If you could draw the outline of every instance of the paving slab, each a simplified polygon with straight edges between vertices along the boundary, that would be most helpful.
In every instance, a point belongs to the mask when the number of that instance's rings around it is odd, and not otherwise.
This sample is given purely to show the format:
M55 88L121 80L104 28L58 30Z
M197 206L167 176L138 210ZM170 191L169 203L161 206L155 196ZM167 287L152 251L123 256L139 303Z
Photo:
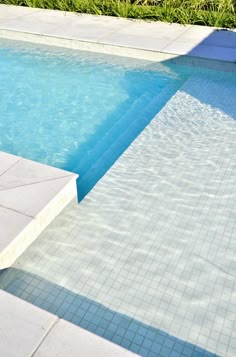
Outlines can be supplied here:
M3 357L30 357L58 319L56 316L34 306L4 291L0 290L0 314L1 318L0 335L0 355Z
M18 157L13 155L9 155L5 153L3 155L0 151L0 176L2 176L7 170L15 165L21 158Z
M76 185L75 181L77 177L75 174L44 165L12 155L0 151L0 269L10 266L14 261L32 242L37 236L55 217L77 194Z
M214 34L216 29L212 27L195 25L193 26L188 26L188 27L185 32L178 37L178 40L181 41L190 40L190 41L194 39L202 41L207 38L213 34Z
M142 48L143 50L162 51L162 49L172 42L172 39L165 37L156 38L148 35L144 35L139 37L132 35L119 33L115 33L102 40L102 42L105 44L115 45L119 46L135 48L136 49Z
M163 60L163 55L168 59L178 56L185 56L191 58L208 59L236 63L236 34L235 30L228 30L217 28L189 25L171 24L160 22L149 22L104 16L99 16L80 14L50 10L24 8L15 6L0 5L0 36L15 39L68 47L84 50L143 58L149 58L153 60ZM121 49L129 49L129 51L124 51Z
M131 352L70 323L58 318L57 316L45 311L0 289L0 314L1 318L0 337L0 350L1 356L8 357L59 357L86 357L101 357L105 356L120 357L138 356Z
M188 30L189 26L184 26L177 24L172 24L157 22L159 23L147 22L138 22L134 21L127 27L123 28L119 31L113 33L102 40L104 44L122 45L127 47L140 48L147 50L160 51L169 44L177 38Z
M79 327L68 322L63 320L59 320L58 322L49 333L46 338L35 353L34 357L68 357L66 356L75 357L102 357L106 356L117 357L132 357L139 356L114 344Z
M31 15L38 11L38 9L36 9L20 6L20 7L8 5L0 5L0 15L1 23L3 20L14 19L19 18L19 17L27 15Z

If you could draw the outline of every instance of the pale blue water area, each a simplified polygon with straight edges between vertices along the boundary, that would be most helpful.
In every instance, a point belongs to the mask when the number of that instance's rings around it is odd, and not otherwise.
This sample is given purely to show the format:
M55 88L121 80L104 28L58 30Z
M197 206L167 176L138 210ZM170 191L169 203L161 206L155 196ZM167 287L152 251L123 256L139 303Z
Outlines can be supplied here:
M186 77L184 73L160 64L154 66L149 62L55 48L32 45L13 41L0 40L0 150L60 168L78 173L80 177L78 182L79 186L79 195L82 199L131 143L182 84Z
M79 173L79 196L81 200L104 174L102 179L82 202L72 201L10 268L0 272L0 288L144 357L236 357L235 320L236 302L235 297L236 213L236 139L236 74L222 71L177 65L170 61L159 63L33 45L0 40L0 149L8 152Z
M53 166L78 173L79 198L82 199L154 117L172 96L197 69L170 64L152 63L148 61L110 56L72 50L35 45L22 42L12 41L1 39L0 46L0 150ZM212 76L211 71L207 71L208 76Z

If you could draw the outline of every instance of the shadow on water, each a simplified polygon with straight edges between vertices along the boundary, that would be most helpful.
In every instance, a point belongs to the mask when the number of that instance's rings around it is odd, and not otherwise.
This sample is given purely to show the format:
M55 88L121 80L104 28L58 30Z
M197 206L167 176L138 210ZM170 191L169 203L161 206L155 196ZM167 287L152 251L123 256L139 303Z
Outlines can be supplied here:
M167 356L178 357L182 356L191 357L216 357L218 356L198 346L182 340L156 328L148 325L128 316L110 309L100 303L81 295L75 293L61 286L52 283L36 275L13 268L10 268L0 272L0 288L29 302L72 323L100 336L144 357L148 356L153 357L161 356L165 357Z
M187 56L183 55L180 55L171 60L162 61L161 63L168 67L170 65L176 64L185 65L193 69L193 73L191 74L196 75L195 80L199 76L201 80L206 79L202 83L202 90L197 91L190 87L184 89L184 91L200 101L213 107L221 110L236 120L236 101L231 99L230 106L227 102L229 92L231 95L235 93L236 81L236 32L229 29L215 29L187 53ZM213 86L217 84L219 85L218 91L215 97L209 99L209 97L206 93L207 90L211 90L208 84L209 80ZM221 88L222 82L227 84ZM198 67L197 71L194 70Z

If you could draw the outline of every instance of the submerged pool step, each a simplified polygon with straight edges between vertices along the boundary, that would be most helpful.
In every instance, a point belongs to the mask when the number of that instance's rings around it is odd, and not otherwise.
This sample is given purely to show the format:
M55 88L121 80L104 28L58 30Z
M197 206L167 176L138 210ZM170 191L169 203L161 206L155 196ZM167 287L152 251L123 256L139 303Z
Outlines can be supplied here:
M28 160L12 155L0 151L0 270L9 267L24 251L72 199L77 196L76 181L78 175Z
M167 86L153 98L153 93L152 95L145 93L139 98L129 110L107 133L94 147L92 151L89 152L90 157L89 161L90 167L87 162L86 171L79 183L80 185L79 196L81 200L88 191L84 191L84 187L88 187L92 188L95 183L102 177L109 168L145 128L165 104L176 92L183 83L183 81L178 82ZM80 162L81 170L83 167L84 162ZM144 97L147 101L143 101ZM149 104L144 105L145 102Z
M105 131L105 135L102 136L100 140L96 142L93 148L83 155L83 159L79 163L78 167L73 171L77 172L81 172L80 169L86 167L87 169L93 165L96 160L100 158L100 157L109 146L113 144L120 132L124 131L124 127L125 129L131 125L135 118L139 116L140 112L143 108L143 103L144 101L148 102L150 99L150 94L145 93L137 99L121 116L119 120L115 120L108 131Z

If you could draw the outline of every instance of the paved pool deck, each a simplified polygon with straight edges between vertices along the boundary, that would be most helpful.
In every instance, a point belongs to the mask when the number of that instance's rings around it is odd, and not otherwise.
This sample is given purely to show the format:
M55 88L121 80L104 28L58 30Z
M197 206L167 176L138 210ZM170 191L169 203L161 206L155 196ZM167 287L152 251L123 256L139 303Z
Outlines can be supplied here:
M12 265L15 261L33 241L73 198L77 197L76 179L78 175L69 172L45 165L0 151L0 270L5 269Z
M0 345L1 356L8 357L16 357L20 356L25 357L62 357L66 356L75 357L101 357L105 356L124 357L135 357L135 354L111 343L68 322L35 306L15 297L12 295L0 290L0 314L1 318Z
M153 60L164 60L181 56L187 56L191 58L218 60L232 63L236 63L236 50L235 31L200 26L172 24L160 22L148 22L111 17L72 13L12 6L0 5L0 35L9 38L55 45L79 49L141 58Z
M101 355L124 356L129 354L123 347L142 356L155 357L236 356L235 320L236 300L235 262L236 246L235 193L236 113L235 101L236 85L229 77L224 83L193 75L176 93L156 117L80 204L75 200L61 213L11 267L0 274L0 287L13 295L0 290L1 325L0 346L7 357L24 356L80 356L98 356L97 342L102 344ZM160 60L188 57L192 59L222 61L223 68L235 66L236 53L235 32L198 27L143 22L6 6L0 6L0 36L87 50ZM81 327L121 346L120 348L85 331Z

